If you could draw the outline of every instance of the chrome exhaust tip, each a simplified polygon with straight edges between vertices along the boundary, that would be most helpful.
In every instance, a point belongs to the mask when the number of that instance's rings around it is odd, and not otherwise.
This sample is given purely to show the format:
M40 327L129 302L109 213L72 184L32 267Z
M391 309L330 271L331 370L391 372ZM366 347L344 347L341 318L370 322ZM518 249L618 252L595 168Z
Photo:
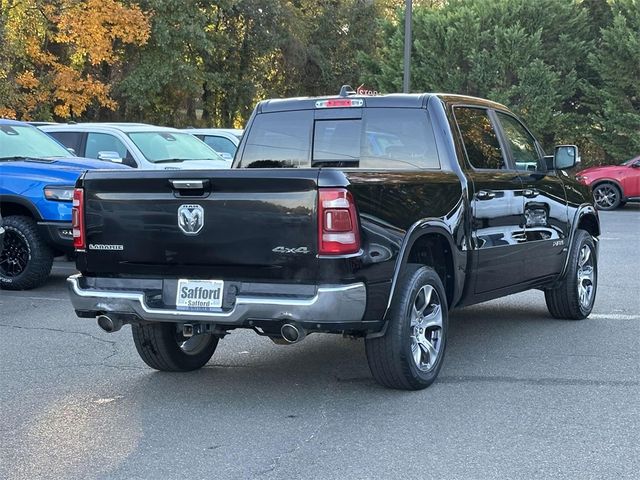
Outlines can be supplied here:
M281 335L283 339L287 342L291 344L296 343L302 340L306 335L305 330L301 328L294 324L287 323L281 326Z
M100 328L104 331L108 333L112 333L117 331L121 329L123 324L121 320L117 318L112 318L106 315L99 315L97 318L97 322Z

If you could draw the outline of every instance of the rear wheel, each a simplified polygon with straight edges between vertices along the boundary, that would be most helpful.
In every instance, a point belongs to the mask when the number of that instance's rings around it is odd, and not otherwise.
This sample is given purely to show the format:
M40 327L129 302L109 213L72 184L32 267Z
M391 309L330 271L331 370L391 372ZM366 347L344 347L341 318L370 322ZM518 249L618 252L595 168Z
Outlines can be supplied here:
M189 371L198 369L205 365L211 358L218 344L218 337L208 334L195 335L191 337L184 337L177 324L169 323L156 323L152 324L132 324L132 332L135 345L142 360L149 366L157 370L174 372Z
M368 362L373 376L377 382L389 388L415 390L426 388L436 379L443 362L447 336L448 314L445 291L439 276L433 269L419 265L408 265L398 284L398 289L389 311L387 329L383 337L366 339L365 343Z
M621 205L622 195L620 189L613 183L606 182L598 185L593 189L594 200L598 208L602 210L613 210L617 208Z
M590 234L583 230L577 230L569 256L569 263L565 277L557 287L545 290L545 298L548 309L553 317L562 319L581 320L585 318L591 313L595 300L597 285L597 260L595 244Z
M53 261L53 252L40 236L35 221L31 218L24 216L9 216L3 218L3 225L5 229L4 247L0 253L0 288L11 290L23 290L36 288L46 281L50 273Z

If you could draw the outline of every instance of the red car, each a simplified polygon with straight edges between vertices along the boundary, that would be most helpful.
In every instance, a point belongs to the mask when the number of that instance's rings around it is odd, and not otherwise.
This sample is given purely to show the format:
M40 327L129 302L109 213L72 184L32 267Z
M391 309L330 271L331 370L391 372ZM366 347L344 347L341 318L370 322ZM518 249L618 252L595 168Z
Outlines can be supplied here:
M627 202L640 202L640 156L624 162L620 165L611 165L587 168L576 175L576 179L582 183L592 188L595 202L598 208L602 210L612 210L623 205Z

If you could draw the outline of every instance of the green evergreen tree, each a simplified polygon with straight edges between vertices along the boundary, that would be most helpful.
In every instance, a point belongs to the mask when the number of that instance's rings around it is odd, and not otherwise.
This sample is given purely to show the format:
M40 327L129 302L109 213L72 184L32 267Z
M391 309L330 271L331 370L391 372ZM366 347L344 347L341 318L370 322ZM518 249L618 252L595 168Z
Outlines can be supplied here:
M634 0L617 0L612 3L613 17L609 25L601 30L601 40L597 49L589 55L589 63L597 75L592 81L592 86L588 91L589 99L594 111L589 117L593 124L592 137L593 141L601 145L607 156L607 163L618 163L640 154L640 5Z
M520 114L548 148L555 143L583 136L587 121L578 111L577 93L584 87L584 81L577 74L589 51L587 13L573 2L552 0L499 0L488 2L481 0L452 0L441 8L415 7L414 12L412 64L412 91L442 91L484 97L506 104ZM387 91L400 91L402 80L403 17L400 11L400 18L387 22L386 29L391 35L381 48L376 58L369 58L368 65L376 64L368 78L376 85Z

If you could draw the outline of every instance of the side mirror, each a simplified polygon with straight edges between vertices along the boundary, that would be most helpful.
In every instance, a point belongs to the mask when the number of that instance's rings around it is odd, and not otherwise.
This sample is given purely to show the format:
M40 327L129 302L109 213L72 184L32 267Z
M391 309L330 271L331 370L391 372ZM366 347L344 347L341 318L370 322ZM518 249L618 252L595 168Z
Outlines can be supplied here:
M122 163L123 159L118 152L112 151L99 151L98 154L98 158L99 160L110 161L116 163Z
M555 147L553 162L554 169L561 170L569 169L580 163L581 159L580 159L578 147L575 145L560 145Z
M71 153L71 154L75 156L76 154L76 152L74 148L70 147L66 148L67 151Z

